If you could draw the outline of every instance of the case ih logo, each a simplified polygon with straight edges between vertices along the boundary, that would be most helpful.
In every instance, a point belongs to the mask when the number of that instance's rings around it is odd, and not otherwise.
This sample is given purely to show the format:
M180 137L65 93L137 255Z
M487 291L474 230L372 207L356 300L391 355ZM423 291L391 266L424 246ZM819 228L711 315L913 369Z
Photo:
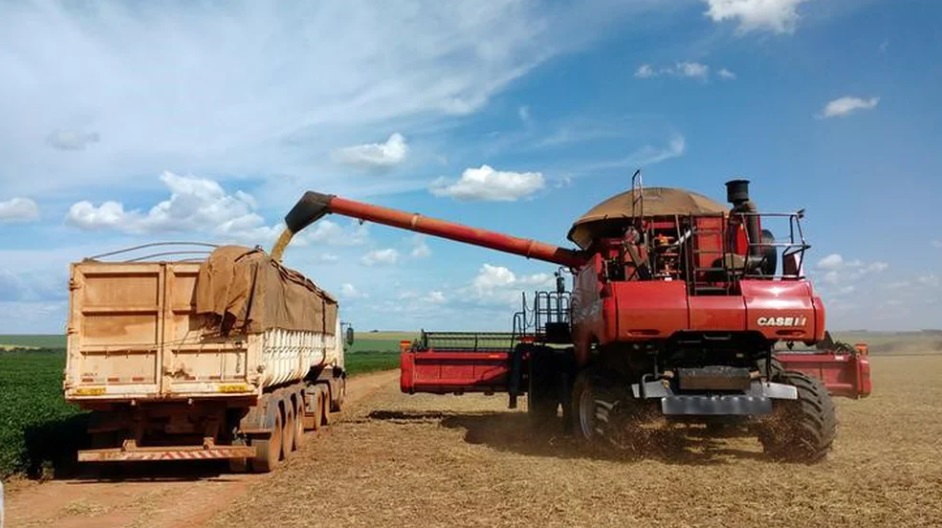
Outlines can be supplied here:
M758 317L757 322L758 326L781 327L791 327L793 326L798 327L806 325L806 317L800 316L796 317Z

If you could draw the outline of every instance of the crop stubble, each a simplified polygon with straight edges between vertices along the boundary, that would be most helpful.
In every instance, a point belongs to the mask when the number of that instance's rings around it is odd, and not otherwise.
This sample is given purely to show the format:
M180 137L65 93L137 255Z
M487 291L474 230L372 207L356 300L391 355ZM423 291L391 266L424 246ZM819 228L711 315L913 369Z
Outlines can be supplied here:
M506 411L504 397L403 395L392 385L356 406L347 422L305 447L308 454L291 461L277 478L256 483L244 499L224 510L214 521L216 526L271 521L280 526L634 526L855 526L942 526L942 415L937 408L942 394L936 375L942 368L942 355L873 358L875 395L862 401L839 400L840 435L827 462L813 466L773 463L763 457L758 443L750 438L697 438L701 431L671 432L668 444L652 448L639 460L585 451L565 436L528 429L524 412Z

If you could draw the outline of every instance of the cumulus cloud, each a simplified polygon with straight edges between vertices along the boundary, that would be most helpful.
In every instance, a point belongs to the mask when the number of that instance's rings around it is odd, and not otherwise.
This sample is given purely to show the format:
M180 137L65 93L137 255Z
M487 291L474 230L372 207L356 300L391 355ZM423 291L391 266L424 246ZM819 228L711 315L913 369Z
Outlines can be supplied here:
M361 263L367 266L386 265L392 265L397 263L400 258L399 252L393 248L371 250L360 259Z
M761 30L767 30L776 33L790 33L794 31L799 18L797 7L809 0L705 0L708 5L708 9L705 14L715 22L721 22L729 20L738 21L738 32L745 33Z
M12 222L33 220L38 218L39 214L39 208L35 201L28 198L16 197L6 201L0 201L0 223L5 222Z
M241 191L229 194L216 181L190 176L181 176L166 171L159 177L170 192L170 198L159 203L146 212L139 210L126 210L121 202L107 201L97 206L88 201L80 201L71 206L66 217L66 223L84 230L111 230L134 234L164 232L191 232L210 233L218 236L265 241L271 240L280 232L280 228L266 226L263 218L255 212L256 204L253 197Z
M385 143L379 143L365 144L341 148L334 152L335 160L345 164L367 168L386 168L400 164L405 160L408 152L408 146L404 137L398 133L393 133Z
M859 98L859 97L846 96L831 101L825 105L819 116L823 118L844 117L859 111L874 109L879 103L879 97L872 97L868 99Z
M440 178L433 183L430 189L431 193L437 196L454 198L460 200L514 201L531 195L544 188L545 182L541 172L524 172L498 171L487 165L483 165L479 168L469 168L465 170L457 181L450 181L444 178Z
M521 291L528 289L537 289L550 287L555 281L551 273L541 273L519 276L504 266L496 266L484 263L467 290L476 299L483 302L508 303L519 300Z
M840 254L834 253L824 257L817 262L815 269L821 272L820 279L824 284L839 287L839 293L847 293L853 289L847 289L854 282L859 281L866 276L886 271L889 267L888 263L881 261L865 262L859 259L849 260L844 259Z
M97 143L100 139L100 135L96 132L84 132L73 130L55 130L47 137L46 142L50 147L60 150L84 150L90 143Z
M710 66L698 62L688 61L682 61L669 66L659 67L655 67L649 64L643 64L639 66L635 72L634 77L641 79L649 79L661 76L667 76L705 81L709 79L711 74L711 70ZM717 74L722 78L728 80L735 79L735 74L724 68Z
M432 252L429 246L427 245L425 236L420 235L414 235L411 240L411 245L412 247L410 253L411 257L417 259L431 257Z
M831 270L838 269L843 266L844 262L843 257L839 254L829 254L818 261L816 267L820 269Z
M346 227L327 219L320 219L298 235L295 242L299 242L304 245L356 246L363 245L369 238L368 228L366 224L359 224L353 221Z
M643 64L638 67L635 73L635 77L645 79L654 77L658 75L658 71L655 70L651 65L647 64Z
M447 298L442 291L434 290L428 293L427 295L422 298L423 301L434 304L443 304L447 302Z
M367 298L369 294L359 291L353 284L347 283L342 283L340 290L340 296L345 299L349 300Z

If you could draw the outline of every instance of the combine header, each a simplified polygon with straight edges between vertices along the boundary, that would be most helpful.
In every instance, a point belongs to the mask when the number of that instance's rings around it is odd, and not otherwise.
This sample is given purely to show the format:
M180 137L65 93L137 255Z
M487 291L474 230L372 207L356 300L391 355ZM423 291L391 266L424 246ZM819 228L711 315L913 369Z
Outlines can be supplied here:
M748 426L759 438L767 453L777 459L811 462L825 458L835 436L836 420L831 395L861 398L870 394L869 364L865 347L829 350L824 305L803 272L807 248L801 229L802 213L760 213L749 197L748 180L733 180L726 184L730 209L703 195L675 188L643 188L637 172L630 190L599 204L574 223L567 236L579 249L570 249L309 191L284 219L292 235L327 214L334 213L558 264L556 291L537 292L532 309L526 305L514 318L513 332L503 334L424 333L416 343L404 343L401 358L401 389L408 393L508 392L512 408L521 394L527 394L528 412L538 424L557 418L561 408L565 424L590 443L606 440L631 449L642 436L645 422L655 419L707 423L738 423ZM566 291L564 273L572 274L572 292ZM796 343L817 349L794 350ZM778 230L783 239L777 241L770 228Z

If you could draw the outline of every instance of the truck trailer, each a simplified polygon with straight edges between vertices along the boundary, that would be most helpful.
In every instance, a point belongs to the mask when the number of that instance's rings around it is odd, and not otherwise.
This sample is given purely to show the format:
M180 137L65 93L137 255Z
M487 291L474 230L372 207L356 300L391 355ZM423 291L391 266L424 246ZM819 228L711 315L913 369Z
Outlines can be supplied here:
M304 441L305 432L327 425L330 413L341 410L345 393L344 346L337 300L306 277L286 267L258 247L198 245L202 258L169 259L180 253L165 251L133 259L134 251L163 246L150 244L83 260L71 265L67 355L64 385L65 400L91 412L89 431L92 448L78 452L80 462L111 462L228 459L233 470L271 471Z

